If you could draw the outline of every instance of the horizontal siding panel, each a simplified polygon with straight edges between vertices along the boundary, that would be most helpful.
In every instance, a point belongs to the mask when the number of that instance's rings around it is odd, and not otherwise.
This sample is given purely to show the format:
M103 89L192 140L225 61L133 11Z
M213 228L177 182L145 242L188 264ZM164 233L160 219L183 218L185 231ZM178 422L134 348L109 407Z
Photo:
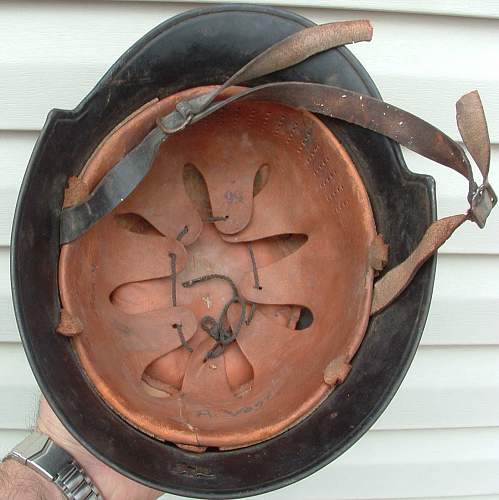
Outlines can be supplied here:
M323 500L424 497L441 496L456 499L463 495L495 494L499 489L499 445L499 429L483 429L463 430L458 429L441 431L386 431L369 433L336 461L313 475L289 487L265 495L266 500Z
M454 500L499 500L499 494L497 495L474 495L470 496L466 495L467 496L452 496L451 498ZM405 496L407 497L396 499L389 499L392 500L406 500L408 497L412 500L447 500L451 497L421 497L417 498L411 497ZM387 498L382 500L388 500Z
M489 427L499 426L499 347L457 347L449 348L421 347L401 387L386 411L374 426L378 430L444 428ZM22 348L20 344L2 344L0 350L0 428L9 428L21 430L33 424L39 390L30 369Z
M449 348L421 347L418 352L399 390L386 410L375 425L375 429L407 429L428 428L483 427L499 426L499 347L463 347Z
M394 498L388 500L407 500L407 499L414 500L449 500L450 497L453 500L499 500L499 495L492 495L474 495L470 496L468 495L464 496L458 495L460 496L456 496L448 497L450 496L440 497L420 497L416 498L412 496L407 496L400 498L394 499ZM375 499L378 500L387 500L389 499ZM160 498L166 500L165 496Z
M471 258L444 254L439 256L433 297L429 317L421 343L428 345L464 345L471 344L480 345L499 344L499 316L496 311L499 300L499 256L475 256ZM3 322L0 331L0 342L10 342L20 340L15 320L10 289L8 249L4 248L0 250L0 313Z
M0 317L2 320L0 330L0 350L2 349L1 342L15 342L20 340L15 317L10 286L9 257L9 253L8 249L0 247Z
M9 451L18 443L28 435L28 431L23 431L7 429L0 429L0 456L2 457Z
M499 344L499 316L498 312L499 298L499 256L469 256L447 255L438 255L436 276L432 300L429 314L422 341L426 345L476 345Z
M24 131L0 131L0 170L2 174L2 181L0 185L0 245L8 245L10 241L11 226L18 193L25 170L39 133ZM460 213L464 213L467 209L466 197L467 193L467 182L463 177L450 169L422 157L408 150L404 150L404 154L408 167L414 172L432 175L436 180L439 217ZM490 216L485 229L481 230L474 224L470 222L465 223L441 249L441 253L499 254L499 209L495 209ZM491 185L499 187L499 170L493 168L499 164L499 144L492 146L492 170L490 176Z
M475 88L480 91L488 117L492 142L498 142L499 126L496 117L498 97L496 90L499 79L499 67L491 63L497 58L494 46L499 40L499 22L491 20L422 17L418 16L364 13L366 18L371 19L374 29L373 41L366 43L360 43L350 47L374 79L384 99L431 122L454 138L460 138L455 121L455 102L463 94ZM317 24L348 18L348 12L337 13L327 10L298 10L302 14L310 16ZM360 17L351 14L350 19Z
M7 429L24 430L32 428L35 424L37 413L39 396L40 392L27 360L21 344L11 344L0 344L0 429Z
M404 155L408 168L413 172L430 175L435 179L437 199L437 213L439 217L443 217L466 212L469 207L467 202L468 184L464 177L450 169L416 154L404 148ZM499 254L499 211L497 207L489 216L485 229L480 230L476 224L469 221L463 224L441 248L439 253ZM491 151L491 170L489 179L492 186L499 186L499 169L494 167L499 164L499 144L493 144ZM480 183L482 178L475 167L475 180Z
M90 10L85 3L43 3L5 2L0 5L0 42L4 49L0 56L2 75L0 82L0 129L40 129L47 113L53 107L72 109L80 102L111 64L144 33L173 15L184 10L187 5L152 2L137 3L133 2L93 4ZM491 136L494 142L499 142L499 96L496 90L499 79L499 67L491 63L496 58L495 49L499 40L498 22L494 20L448 17L431 18L404 14L384 14L344 10L320 9L296 9L317 22L369 17L375 26L375 39L369 44L357 44L353 50L377 82L385 99L424 117L458 138L454 117L454 103L460 95L474 88L480 90L489 115ZM23 23L18 23L19 16L24 14ZM89 24L93 27L91 37L88 31Z
M25 62L3 62L0 57L2 68L2 80L0 80L0 104L2 108L0 115L0 129L38 130L42 128L48 113L53 108L74 109L92 89L98 81L117 58L111 58L106 63L98 64L94 61L77 63L79 54L75 51L73 62L48 61L44 64ZM499 142L499 97L495 91L499 79L466 72L467 77L454 75L437 76L429 72L425 77L409 73L383 73L377 68L372 69L376 61L370 62L366 56L359 56L380 90L384 100L394 105L418 115L436 126L455 139L459 138L455 121L455 102L464 94L475 89L480 92L487 114L490 136L493 142ZM385 56L379 50L376 55L381 59ZM354 47L353 51L357 56L360 48ZM401 54L401 57L410 59L411 55ZM401 65L401 61L393 64Z
M285 7L308 7L334 9L341 9L375 11L410 13L453 16L477 17L484 18L499 18L499 2L495 0L484 2L464 2L461 0L442 0L438 2L431 0L390 0L390 3L385 0L351 0L347 1L337 0L273 0L271 5ZM269 5L268 0L253 0L252 4L263 5ZM201 0L202 3L220 3L216 0ZM239 0L226 0L225 3L232 3L237 4ZM188 5L191 1L187 0L184 2ZM164 0L151 0L153 1L164 2ZM119 1L129 1L127 0L116 0Z
M494 211L484 231L468 222L441 249L430 313L420 347L404 381L385 412L366 435L334 463L295 485L264 495L267 500L398 500L499 500L499 286L499 210ZM26 165L48 111L53 108L73 109L121 54L145 33L171 16L212 0L168 2L151 0L84 2L43 2L7 0L0 3L0 172L0 317L0 457L21 440L35 421L40 393L19 340L10 293L8 246L15 203ZM475 88L481 92L487 114L492 142L492 168L499 163L499 67L496 62L499 42L499 1L480 2L413 0L274 0L273 5L287 6L319 23L348 19L370 18L375 28L374 42L354 45L351 49L374 78L385 100L425 118L455 138L459 138L455 120L454 102L464 93ZM436 179L439 217L466 211L466 183L458 174L404 149L407 164L411 171L432 175ZM490 182L498 189L499 176L493 169Z
M448 499L457 500L499 500L499 494L497 495L476 495L456 496L448 497L450 496L440 497L420 497L416 498L411 496L406 496L402 498L380 499L375 500L408 500L406 499L415 500L450 500ZM165 496L160 498L163 500L168 500ZM325 497L324 500L328 500Z
M499 429L457 429L441 431L392 431L370 432L337 460L306 479L287 487L264 495L249 498L271 500L369 500L398 500L409 498L416 500L499 500L499 495L494 493L499 490L499 447L494 445L499 441ZM2 456L26 436L27 431L0 430L0 452ZM185 498L167 494L162 499Z

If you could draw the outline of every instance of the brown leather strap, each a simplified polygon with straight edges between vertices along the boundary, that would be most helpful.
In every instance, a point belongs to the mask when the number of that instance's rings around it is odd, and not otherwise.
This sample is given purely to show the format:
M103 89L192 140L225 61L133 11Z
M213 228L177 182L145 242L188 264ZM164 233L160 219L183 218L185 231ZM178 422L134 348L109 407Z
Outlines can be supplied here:
M487 125L481 100L478 91L475 90L461 97L456 104L456 118L460 134L470 154L481 171L484 181L487 181L490 163L490 142Z
M486 218L497 201L496 197L488 182L488 175L490 164L490 141L485 117L481 101L477 90L463 96L456 104L458 126L463 142L479 168L483 176L483 184L472 193L469 213L448 217L434 222L427 230L421 241L409 257L376 282L374 289L371 315L379 312L396 299L411 281L416 272L427 259L437 251L461 224L472 217L480 227L484 226Z
M95 189L85 199L81 199L73 206L65 207L61 214L60 240L63 244L72 241L88 230L101 218L127 198L148 173L161 142L170 135L183 129L204 110L209 107L225 88L231 85L259 77L298 63L320 52L345 44L371 40L372 36L372 28L368 21L361 20L332 23L308 28L293 34L269 48L249 62L220 87L211 92L178 103L175 110L157 122L158 127L149 133L144 140L121 159L106 175Z
M257 56L231 77L222 87L222 90L230 86L240 84L297 64L318 53L343 45L372 40L373 29L369 21L364 20L335 22L316 26L297 32L272 46Z
M222 101L217 102L193 118L193 124L233 102L246 99L276 102L293 107L302 108L315 113L343 120L384 135L419 154L451 168L468 179L470 183L470 192L476 189L470 164L462 147L437 128L418 117L393 105L375 98L342 88L323 84L299 82L278 82L247 89Z
M365 20L355 20L329 23L312 27L296 32L273 45L251 60L234 74L222 85L213 91L177 105L177 109L169 116L168 124L164 119L159 123L164 133L172 133L178 131L190 122L194 116L207 109L224 90L231 86L238 85L295 65L317 54L336 47L348 44L372 40L373 30L370 22Z
M474 91L462 97L457 104L457 122L464 143L482 173L483 183L479 186L475 183L470 163L462 147L442 132L423 120L403 110L377 99L341 88L313 83L293 82L272 83L245 90L229 98L215 102L220 93L229 86L253 79L296 64L319 52L347 43L371 39L372 29L368 21L353 21L312 27L294 34L266 50L238 71L218 89L178 104L176 110L157 122L163 134L170 134L202 119L235 101L245 99L267 100L307 110L346 121L384 135L417 153L453 169L468 179L469 186L467 198L470 204L469 213L437 221L428 229L421 242L410 256L376 283L372 313L377 312L394 300L407 285L416 271L450 236L455 229L467 219L472 219L482 228L490 212L496 203L497 198L488 181L490 157L490 145L484 113L478 92ZM148 171L161 137L159 129L154 129L143 142L112 169L106 177L114 176L122 183L112 182L124 189L114 189L111 196L105 188L111 183L105 178L100 182L103 194L100 198L92 194L87 202L64 210L61 219L61 241L70 241L87 229L100 217L111 210L132 191ZM148 141L152 144L143 146Z
M468 213L454 216L437 221L429 227L418 246L409 257L380 279L375 286L371 314L378 312L391 303L407 286L418 269L452 234L465 220L472 219L482 228L490 212L498 200L487 179L489 167L490 145L485 117L478 92L474 91L462 97L456 104L458 125L465 144L484 176L482 184L478 187L474 180L471 166L463 148L440 130L414 115L377 99L340 88L319 84L295 82L269 84L246 90L228 99L214 104L195 117L194 122L199 120L232 102L244 99L267 100L305 109L320 114L340 119L382 134L419 154L451 168L467 178L469 184L468 199L470 206Z
M435 253L438 249L464 221L468 219L468 214L461 214L448 217L436 221L428 228L420 242L414 251L410 254L408 258L387 273L375 283L371 311L372 315L382 310L397 298L411 281L417 271L428 258Z

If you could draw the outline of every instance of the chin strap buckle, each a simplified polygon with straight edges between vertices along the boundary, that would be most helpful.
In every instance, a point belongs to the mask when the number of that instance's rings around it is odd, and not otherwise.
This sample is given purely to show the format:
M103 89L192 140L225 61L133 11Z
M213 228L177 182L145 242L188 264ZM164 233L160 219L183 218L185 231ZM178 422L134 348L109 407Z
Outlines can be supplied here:
M476 189L472 196L470 212L472 218L480 228L483 228L490 213L496 204L497 202L497 196L492 187L486 179L483 184Z
M176 106L176 110L162 118L158 118L156 121L157 126L167 135L171 135L184 129L191 123L196 113L190 101L179 101Z

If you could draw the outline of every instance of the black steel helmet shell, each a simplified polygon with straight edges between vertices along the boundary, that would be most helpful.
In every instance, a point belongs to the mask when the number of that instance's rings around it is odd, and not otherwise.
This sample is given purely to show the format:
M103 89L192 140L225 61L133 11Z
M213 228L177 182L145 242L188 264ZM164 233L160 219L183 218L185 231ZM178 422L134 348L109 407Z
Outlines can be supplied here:
M55 333L60 311L57 277L59 249L59 219L67 177L78 174L97 144L126 116L153 98L167 96L185 88L221 83L251 58L282 38L313 23L293 13L269 7L238 5L193 10L169 20L148 33L120 58L74 111L54 110L50 113L31 157L18 199L12 235L11 270L13 297L18 324L29 362L43 393L62 422L79 442L104 462L131 478L154 488L182 495L203 498L243 497L276 489L305 477L338 457L369 429L385 408L401 383L417 348L428 312L434 278L435 258L429 260L401 296L383 312L372 318L348 378L308 418L279 436L257 445L237 450L194 454L149 437L122 420L99 396L81 369L68 339ZM411 174L406 168L398 145L380 135L339 121L323 119L351 154L368 191L379 231L390 246L389 269L408 256L436 215L433 178ZM269 76L259 82L295 80L333 84L377 97L379 93L364 69L346 48L340 48L319 55L294 67Z

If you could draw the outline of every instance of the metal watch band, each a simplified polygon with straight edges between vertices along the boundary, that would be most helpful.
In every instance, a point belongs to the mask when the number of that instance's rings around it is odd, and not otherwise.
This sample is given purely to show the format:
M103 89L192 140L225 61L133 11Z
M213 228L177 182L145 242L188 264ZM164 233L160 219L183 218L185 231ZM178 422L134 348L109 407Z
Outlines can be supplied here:
M6 457L13 459L27 466L58 486L69 500L103 500L103 497L78 463L74 460L72 456L59 446L48 436L39 432L33 432L14 448Z

